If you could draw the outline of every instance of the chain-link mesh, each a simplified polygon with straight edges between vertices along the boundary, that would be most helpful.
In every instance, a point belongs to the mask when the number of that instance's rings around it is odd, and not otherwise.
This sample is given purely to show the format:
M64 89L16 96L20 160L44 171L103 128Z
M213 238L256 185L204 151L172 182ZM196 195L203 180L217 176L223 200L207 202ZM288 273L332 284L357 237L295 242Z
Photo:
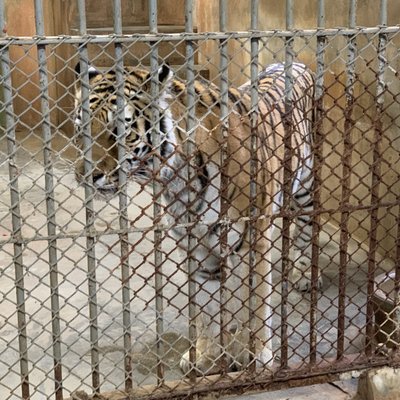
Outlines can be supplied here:
M313 9L315 24L298 26L296 20L303 11L286 1L286 27L282 26L285 9L255 1L232 10L229 2L178 2L176 17L164 2L105 1L103 10L96 1L83 1L43 10L42 0L34 1L36 31L29 36L7 34L6 15L12 31L12 5L0 0L1 53L0 166L0 392L3 399L69 398L74 393L101 393L117 399L128 392L134 397L161 398L261 388L286 381L332 374L398 362L399 334L399 134L399 27L389 25L398 10L390 1L336 4L350 20L332 21L347 28L327 27L323 0ZM69 26L53 35L43 30L50 10L67 14ZM299 90L298 63L302 62L314 71L314 85ZM308 136L313 138L308 147L297 140L306 129L309 116L313 123ZM311 92L313 100L309 113L297 118ZM269 73L275 76L267 96L261 88ZM129 25L127 20L144 12L146 23ZM157 12L178 20L165 25L158 23ZM380 13L379 21L370 22L371 8ZM232 26L242 11L249 20Z

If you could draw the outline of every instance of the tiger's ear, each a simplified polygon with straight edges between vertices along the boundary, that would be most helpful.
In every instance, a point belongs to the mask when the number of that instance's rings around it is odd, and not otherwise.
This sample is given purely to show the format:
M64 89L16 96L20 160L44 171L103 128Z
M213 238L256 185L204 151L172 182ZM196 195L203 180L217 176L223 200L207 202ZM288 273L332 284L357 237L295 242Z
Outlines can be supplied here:
M166 64L162 64L162 66L158 69L157 73L158 77L158 82L160 87L161 93L160 92L161 97L165 95L166 92L168 92L169 85L171 81L174 74L171 68ZM151 72L147 70L147 73L143 77L143 82L141 86L142 91L150 93L151 89Z
M164 64L159 68L158 73L158 78L160 83L164 85L168 85L174 74L170 67L166 64Z
M89 64L88 72L89 76L89 80L90 79L97 75L101 73L101 72L91 65ZM81 72L80 63L81 62L78 62L75 67L74 69L76 76L79 76Z

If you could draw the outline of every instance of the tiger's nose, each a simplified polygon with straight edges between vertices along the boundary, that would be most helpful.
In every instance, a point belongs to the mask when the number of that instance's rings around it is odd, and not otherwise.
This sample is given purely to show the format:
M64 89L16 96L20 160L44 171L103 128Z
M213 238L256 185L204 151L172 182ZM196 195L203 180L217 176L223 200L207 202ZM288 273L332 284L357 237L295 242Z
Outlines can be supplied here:
M97 187L100 187L104 185L106 180L104 173L102 173L98 171L94 171L92 176L93 178L93 185Z

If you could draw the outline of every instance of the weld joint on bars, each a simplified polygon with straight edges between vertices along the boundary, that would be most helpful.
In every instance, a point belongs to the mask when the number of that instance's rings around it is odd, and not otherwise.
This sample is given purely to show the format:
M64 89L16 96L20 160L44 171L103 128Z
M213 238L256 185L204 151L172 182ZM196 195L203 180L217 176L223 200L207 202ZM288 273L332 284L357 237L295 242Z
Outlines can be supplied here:
M16 45L43 44L56 44L62 41L63 43L80 44L85 43L89 41L93 43L108 43L112 37L115 42L128 42L134 40L147 42L170 41L193 40L212 40L257 38L270 37L279 37L283 38L298 37L306 37L315 36L319 37L338 36L355 36L359 34L394 34L400 32L400 26L379 26L377 27L335 28L321 28L306 30L292 29L294 30L275 30L259 31L261 30L226 32L214 32L192 33L185 32L181 33L171 33L116 35L95 35L73 36L69 35L25 37L27 36L8 36L0 40L0 46L6 46L11 44Z

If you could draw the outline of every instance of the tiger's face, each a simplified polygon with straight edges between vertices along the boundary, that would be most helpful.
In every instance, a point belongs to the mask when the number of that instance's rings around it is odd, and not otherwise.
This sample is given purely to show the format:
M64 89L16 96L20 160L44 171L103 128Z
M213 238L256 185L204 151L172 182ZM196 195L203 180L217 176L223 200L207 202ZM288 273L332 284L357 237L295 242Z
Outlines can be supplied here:
M152 99L150 93L150 71L130 68L125 70L124 83L124 113L123 120L117 110L116 76L114 71L102 72L92 67L89 68L89 99L90 111L88 120L90 127L90 136L85 138L89 130L84 126L82 86L78 78L75 86L75 126L77 143L82 155L76 166L76 177L79 182L86 181L91 174L93 178L93 185L99 194L115 194L119 188L119 171L123 163L129 179L145 184L149 182L153 175L153 163L154 157L169 158L174 151L174 138L171 117L167 104L164 98L165 86L173 74L167 66L163 66L158 73L158 78L162 92L159 99ZM85 159L90 161L90 153L86 149L90 144L92 165L91 172L85 169ZM123 128L123 138L119 141L117 123L119 117ZM159 111L159 120L154 122L153 111L155 105ZM153 136L158 135L159 148L153 146ZM125 151L121 151L121 142ZM75 68L78 75L79 69Z

